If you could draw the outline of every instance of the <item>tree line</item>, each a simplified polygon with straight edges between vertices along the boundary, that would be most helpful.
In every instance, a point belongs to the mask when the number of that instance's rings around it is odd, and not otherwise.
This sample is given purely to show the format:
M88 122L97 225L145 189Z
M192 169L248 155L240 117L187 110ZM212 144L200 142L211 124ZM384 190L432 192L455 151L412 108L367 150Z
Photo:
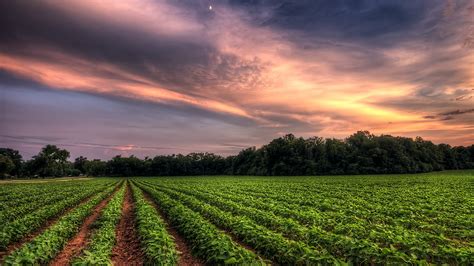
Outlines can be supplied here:
M436 144L418 137L414 139L387 135L376 136L366 131L360 131L344 139L312 137L306 139L289 134L273 140L268 144L259 148L253 147L242 150L237 155L225 157L211 153L199 153L164 155L141 159L135 156L123 157L119 155L107 161L97 159L91 160L81 156L69 162L70 152L53 145L46 145L35 157L25 161L17 150L6 148L0 148L0 176L4 178L9 177L51 177L84 175L93 176L173 176L196 175L313 175L370 174L387 174L416 173L456 169L474 169L474 144L468 147L460 146L453 147L446 144Z

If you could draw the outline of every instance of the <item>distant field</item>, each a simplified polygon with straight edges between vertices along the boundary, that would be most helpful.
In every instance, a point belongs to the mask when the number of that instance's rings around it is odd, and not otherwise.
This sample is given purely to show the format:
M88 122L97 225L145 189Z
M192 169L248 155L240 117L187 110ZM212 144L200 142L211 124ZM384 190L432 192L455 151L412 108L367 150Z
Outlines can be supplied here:
M474 170L411 175L289 177L215 176L210 177L100 178L70 182L48 180L48 183L0 183L0 256L4 264L49 264L55 265L74 264L162 264L166 265L265 264L304 265L353 263L362 264L410 263L414 264L441 263L468 265L474 264Z
M38 183L57 182L77 181L82 181L92 179L91 177L63 177L61 178L48 178L22 179L12 179L0 180L0 184L19 183Z

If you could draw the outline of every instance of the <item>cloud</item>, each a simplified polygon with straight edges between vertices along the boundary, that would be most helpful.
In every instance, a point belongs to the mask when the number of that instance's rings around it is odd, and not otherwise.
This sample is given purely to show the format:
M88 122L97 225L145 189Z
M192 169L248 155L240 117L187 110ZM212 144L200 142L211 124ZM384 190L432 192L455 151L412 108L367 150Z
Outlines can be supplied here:
M452 111L448 112L439 114L445 116L456 115L460 115L468 113L473 113L474 111L474 109L463 110L459 110L460 109Z
M208 9L209 2L185 0L176 1L128 0L122 1L86 1L30 0L0 2L0 22L3 26L0 36L0 84L4 91L17 90L18 94L8 93L8 104L17 103L25 105L36 102L29 95L40 95L42 91L55 90L51 97L75 104L67 99L76 97L81 104L97 111L105 111L86 102L102 103L113 111L108 116L109 129L80 115L77 122L100 128L103 139L107 131L117 135L116 142L104 144L138 150L142 147L162 147L137 142L144 133L126 137L126 130L152 128L154 133L166 135L160 141L167 143L176 138L191 138L197 150L208 148L229 152L228 147L211 145L212 140L205 135L208 130L220 130L221 134L213 133L216 142L243 145L247 139L252 144L262 144L284 131L306 136L344 137L357 130L367 129L377 133L399 133L403 135L416 135L420 131L442 142L442 133L452 143L466 143L465 128L472 124L472 113L441 115L456 110L469 110L473 103L474 76L472 70L474 55L466 41L470 38L474 24L471 18L474 5L469 1L446 2L428 1L403 2L397 1L221 1L213 3L213 10ZM30 106L14 107L1 121L15 124L6 133L27 129L22 123L36 124L25 116L31 114L44 124L50 114L55 118L49 122L63 125L67 118L60 114L65 105L50 106L55 101L43 99L44 114ZM141 122L123 121L121 116L137 119ZM143 112L143 117L130 115L126 112ZM426 128L440 128L436 135ZM91 131L75 128L87 135ZM199 148L198 141L207 142ZM18 97L29 99L28 104ZM163 120L161 125L152 119Z
M429 119L438 119L442 121L446 121L455 119L455 115L456 116L467 114L474 113L474 109L459 110L458 108L458 110L450 111L442 113L440 113L436 115L431 115L425 116L422 118ZM474 117L472 116L467 119L463 122L469 122L467 121L474 122Z
M8 10L9 14L3 21L7 29L0 34L1 68L34 79L51 87L68 87L76 90L97 92L149 99L155 97L157 101L182 101L192 104L245 115L243 111L229 103L225 103L219 95L209 95L213 90L237 89L250 86L257 81L260 67L256 61L244 61L232 55L221 53L202 35L199 26L194 32L192 27L178 30L191 33L185 35L173 32L152 32L146 27L115 24L100 17L92 17L83 13L75 14L70 8L66 9L60 1L48 1L44 3L33 1L9 3L3 10ZM69 5L94 5L93 1L67 3ZM122 12L118 4L110 7L110 12ZM133 17L141 14L128 14ZM218 99L209 99L210 96Z
M425 2L401 3L398 1L384 1L382 2L372 1L275 1L271 2L273 15L263 21L264 25L315 33L323 38L340 39L345 39L349 38L357 41L368 42L379 38L379 45L382 40L380 38L388 35L399 34L403 34L415 27L422 21L429 9L429 4ZM393 44L385 40L384 45ZM268 9L268 4L260 8Z

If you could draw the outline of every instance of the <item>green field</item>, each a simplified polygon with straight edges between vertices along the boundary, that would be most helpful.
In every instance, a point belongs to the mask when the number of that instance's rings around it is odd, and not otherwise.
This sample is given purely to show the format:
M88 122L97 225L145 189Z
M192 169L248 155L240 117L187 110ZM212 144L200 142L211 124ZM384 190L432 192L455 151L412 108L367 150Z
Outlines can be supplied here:
M80 264L117 263L112 257L114 247L120 244L118 225L127 192L133 205L133 223L136 228L139 251L131 255L142 258L141 263L172 265L185 265L186 249L198 264L265 264L300 265L333 264L381 264L392 263L473 265L474 259L474 170L410 175L283 177L223 176L133 178L126 180L118 178L108 178L40 183L0 183L0 221L1 227L0 246L3 264L28 263L45 264L54 259L78 232L83 221L92 214L95 206L101 202L106 201L80 252L69 259L67 263ZM34 238L24 239L33 233Z

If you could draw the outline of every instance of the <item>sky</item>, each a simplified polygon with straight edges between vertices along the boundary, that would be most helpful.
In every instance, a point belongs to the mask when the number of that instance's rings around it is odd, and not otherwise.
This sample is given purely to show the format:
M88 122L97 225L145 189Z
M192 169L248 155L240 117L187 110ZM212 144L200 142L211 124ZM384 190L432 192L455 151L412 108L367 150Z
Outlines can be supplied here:
M0 129L0 146L18 149L27 159L36 153L46 144L55 144L70 151L72 158L83 155L89 158L108 159L118 154L142 157L163 154L198 152L211 152L223 155L236 154L245 147L259 146L288 133L304 137L318 136L342 139L359 130L367 130L372 133L411 137L420 136L435 143L447 143L454 146L474 144L474 1L308 0L289 1L275 0L120 0L30 0L26 1L0 1Z

